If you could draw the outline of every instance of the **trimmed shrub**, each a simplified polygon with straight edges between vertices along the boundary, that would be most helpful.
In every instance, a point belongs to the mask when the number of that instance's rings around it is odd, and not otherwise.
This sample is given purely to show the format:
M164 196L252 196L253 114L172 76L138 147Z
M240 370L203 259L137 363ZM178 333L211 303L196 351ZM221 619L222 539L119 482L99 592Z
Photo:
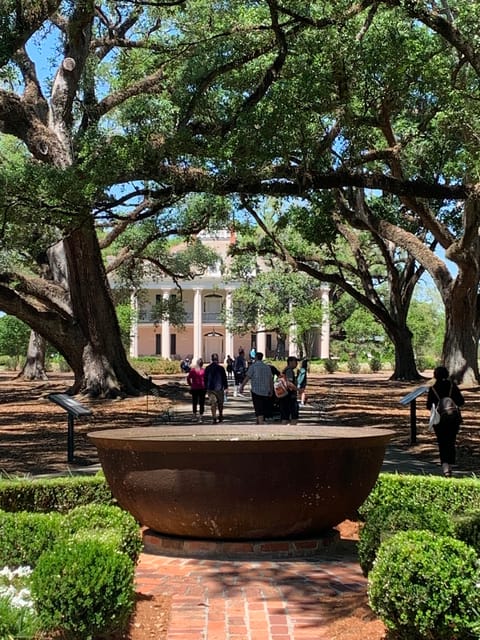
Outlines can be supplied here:
M380 545L387 538L400 531L407 531L413 529L422 529L445 535L454 535L454 524L451 516L431 505L407 504L400 502L393 509L391 505L384 509L379 507L370 513L367 521L361 528L359 534L358 552L359 560L364 575L368 575L372 567Z
M464 514L455 515L453 518L454 533L454 537L464 542L475 549L478 555L480 555L480 509L465 512Z
M58 632L67 640L85 640L102 635L120 633L125 630L134 606L134 564L126 554L118 552L115 540L108 541L106 533L102 540L89 534L79 533L68 540L60 541L49 551L42 554L32 574L32 594L42 627L46 632Z
M465 640L472 637L480 608L480 591L477 586L480 576L476 552L463 542L426 531L409 531L399 533L386 540L379 549L374 567L369 576L368 590L370 606L399 640Z
M63 357L63 356L57 354L47 359L46 366L47 370L50 371L71 372L71 368Z
M463 514L468 510L473 510L480 505L480 482L475 479L448 479L425 476L415 476L380 474L375 487L359 510L360 517L366 521L361 528L358 548L360 564L365 575L371 570L378 548L383 540L397 531L413 529L424 529L444 535L450 535L478 548L480 534L474 533L474 522L469 519L465 520Z
M9 368L10 361L10 357L2 354L1 356L0 354L0 367L3 368Z
M378 372L382 370L382 362L380 358L375 356L374 356L368 362L370 370L374 373Z
M180 363L178 360L165 359L159 356L143 356L139 357L133 357L129 358L130 363L136 370L145 375L162 375L181 374Z
M128 555L135 564L143 547L140 526L132 515L120 508L112 505L92 505L77 506L64 516L61 524L64 534L71 535L86 530L92 530L102 533L103 531L114 532L117 542L117 548Z
M99 474L93 476L75 476L34 480L30 479L0 480L0 509L13 512L19 511L40 512L47 512L56 511L64 513L79 505L95 503L104 504L112 504L114 500L103 475Z
M46 550L52 548L60 532L62 517L59 513L44 514L40 513L29 513L25 512L11 513L0 511L0 567L8 566L14 568L24 565L34 567L40 555Z
M350 358L348 361L348 368L349 372L353 374L357 374L360 373L361 367L359 361L355 358Z
M427 354L423 354L416 358L416 363L418 371L422 372L428 369L433 369L437 366L438 362L438 358Z
M472 509L480 509L480 480L471 478L459 479L447 479L439 477L410 475L400 475L381 473L373 489L358 511L362 519L368 521L370 517L370 513L380 507L384 511L397 509L400 504L415 505L422 509L424 505L434 506L439 510L449 514L460 514Z
M328 358L330 359L326 359L323 361L323 365L327 373L331 374L336 372L338 369L338 361L333 359Z

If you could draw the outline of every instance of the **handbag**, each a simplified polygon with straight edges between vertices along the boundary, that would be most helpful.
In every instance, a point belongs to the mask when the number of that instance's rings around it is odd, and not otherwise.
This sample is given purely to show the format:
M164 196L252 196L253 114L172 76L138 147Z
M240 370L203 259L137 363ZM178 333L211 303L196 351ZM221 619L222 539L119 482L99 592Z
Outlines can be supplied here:
M432 404L429 420L429 425L428 429L429 433L434 431L434 426L439 424L440 420L440 415L437 409L437 408L436 404Z
M285 397L288 393L288 389L287 382L281 377L279 377L274 383L274 393L277 398L281 398Z

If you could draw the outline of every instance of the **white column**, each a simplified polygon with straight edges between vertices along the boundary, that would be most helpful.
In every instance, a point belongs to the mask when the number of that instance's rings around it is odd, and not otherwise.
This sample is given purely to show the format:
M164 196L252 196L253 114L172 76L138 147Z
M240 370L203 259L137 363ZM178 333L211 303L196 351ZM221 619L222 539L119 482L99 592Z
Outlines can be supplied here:
M266 354L266 334L265 329L263 324L259 323L257 327L256 340L256 351L264 354L264 357Z
M170 351L170 323L168 318L163 318L161 325L161 354L162 358L166 359L170 359L171 354ZM162 291L162 296L165 306L167 306L169 300L170 290Z
M322 321L320 339L320 358L324 359L328 359L330 356L329 348L330 344L330 331L329 308L329 285L322 285L321 290L322 312Z
M296 323L295 323L292 318L292 322L289 328L289 332L288 337L287 346L288 356L298 356L297 337L297 327ZM288 308L291 314L293 305L290 303Z
M203 329L202 318L202 290L199 288L194 291L193 320L193 358L194 362L199 358L203 358L203 354L202 333Z
M225 326L225 355L229 355L233 358L235 358L234 349L234 337L231 331ZM227 324L230 321L232 312L232 290L226 288L225 299L226 320Z
M289 330L288 341L288 346L287 348L289 356L297 356L297 349L298 351L297 342L297 328L295 323L291 323Z
M136 291L133 291L130 297L131 311L131 319L129 341L129 353L131 357L138 357L138 296Z

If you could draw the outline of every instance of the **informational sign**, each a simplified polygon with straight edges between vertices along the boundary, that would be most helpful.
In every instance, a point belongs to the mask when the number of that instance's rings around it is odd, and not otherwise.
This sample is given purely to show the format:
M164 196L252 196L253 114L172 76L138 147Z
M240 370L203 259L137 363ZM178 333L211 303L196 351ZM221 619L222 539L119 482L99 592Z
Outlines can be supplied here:
M408 404L424 393L428 392L429 388L428 386L420 386L401 398L400 402L403 406Z
M48 399L60 406L67 411L68 417L67 453L67 459L69 463L74 463L74 418L91 415L92 411L70 396L63 393L57 394L49 394Z
M413 390L399 400L402 405L410 405L410 422L411 430L410 443L415 445L416 441L417 432L416 425L416 399L424 393L428 392L429 387L424 385Z

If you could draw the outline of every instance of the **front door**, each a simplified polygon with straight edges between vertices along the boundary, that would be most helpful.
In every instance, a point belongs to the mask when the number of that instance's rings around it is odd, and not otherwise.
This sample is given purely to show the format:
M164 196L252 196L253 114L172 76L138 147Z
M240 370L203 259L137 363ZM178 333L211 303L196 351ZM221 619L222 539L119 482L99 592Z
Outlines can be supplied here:
M220 364L223 364L224 357L224 340L223 335L219 334L215 335L210 335L206 334L204 337L204 345L205 363L207 364L211 361L211 357L212 353L217 353L219 357Z

